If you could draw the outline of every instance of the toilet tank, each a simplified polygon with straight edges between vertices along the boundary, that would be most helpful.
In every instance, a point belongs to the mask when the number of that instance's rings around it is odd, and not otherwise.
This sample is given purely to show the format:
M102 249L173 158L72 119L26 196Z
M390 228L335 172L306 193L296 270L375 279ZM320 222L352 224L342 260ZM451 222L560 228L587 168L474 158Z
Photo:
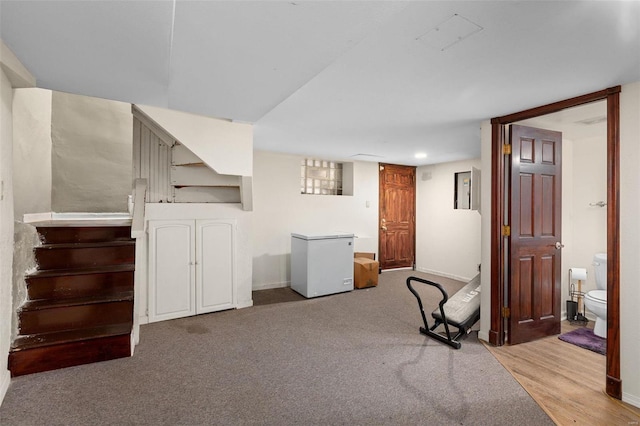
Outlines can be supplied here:
M595 274L595 279L597 288L602 290L606 290L607 286L607 253L596 253L593 258L593 262Z

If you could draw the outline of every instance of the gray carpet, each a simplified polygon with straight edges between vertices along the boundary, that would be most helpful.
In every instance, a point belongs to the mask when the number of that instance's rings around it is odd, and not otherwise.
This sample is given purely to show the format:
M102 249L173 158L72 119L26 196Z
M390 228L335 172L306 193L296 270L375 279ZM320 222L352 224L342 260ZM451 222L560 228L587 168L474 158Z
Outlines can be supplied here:
M400 425L544 425L553 423L524 390L471 333L463 343L461 350L455 350L419 334L420 317L416 302L403 283L411 271L394 271L381 274L379 286L321 298L265 305L146 325L141 329L141 340L134 357L16 378L12 382L0 411L1 425ZM451 295L462 284L449 280L441 280ZM435 307L435 297L428 309Z

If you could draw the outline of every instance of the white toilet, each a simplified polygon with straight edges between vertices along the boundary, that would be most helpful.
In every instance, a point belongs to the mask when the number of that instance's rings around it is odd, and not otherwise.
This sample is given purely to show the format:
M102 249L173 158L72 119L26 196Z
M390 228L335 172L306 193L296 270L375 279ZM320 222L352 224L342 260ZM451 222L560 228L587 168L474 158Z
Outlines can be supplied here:
M607 253L595 253L593 262L595 273L595 278L597 289L587 292L584 298L585 307L597 317L594 328L594 334L603 338L607 337Z

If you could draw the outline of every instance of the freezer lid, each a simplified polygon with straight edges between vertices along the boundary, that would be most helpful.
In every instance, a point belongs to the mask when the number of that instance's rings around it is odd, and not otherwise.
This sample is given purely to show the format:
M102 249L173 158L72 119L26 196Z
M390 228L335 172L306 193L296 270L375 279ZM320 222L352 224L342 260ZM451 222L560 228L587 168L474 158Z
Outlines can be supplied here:
M293 233L290 235L295 238L306 240L318 240L325 239L348 238L354 238L354 233L334 232L328 233L309 233L305 234Z

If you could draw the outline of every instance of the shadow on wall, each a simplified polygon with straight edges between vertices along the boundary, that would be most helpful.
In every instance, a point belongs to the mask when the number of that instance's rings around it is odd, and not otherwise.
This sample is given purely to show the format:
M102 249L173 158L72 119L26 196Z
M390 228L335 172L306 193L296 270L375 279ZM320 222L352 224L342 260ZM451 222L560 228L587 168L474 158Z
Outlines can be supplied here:
M285 287L290 286L291 273L290 275L291 258L290 253L274 255L264 254L258 257L253 257L253 283L252 290L258 290ZM281 280L284 277L286 281Z

